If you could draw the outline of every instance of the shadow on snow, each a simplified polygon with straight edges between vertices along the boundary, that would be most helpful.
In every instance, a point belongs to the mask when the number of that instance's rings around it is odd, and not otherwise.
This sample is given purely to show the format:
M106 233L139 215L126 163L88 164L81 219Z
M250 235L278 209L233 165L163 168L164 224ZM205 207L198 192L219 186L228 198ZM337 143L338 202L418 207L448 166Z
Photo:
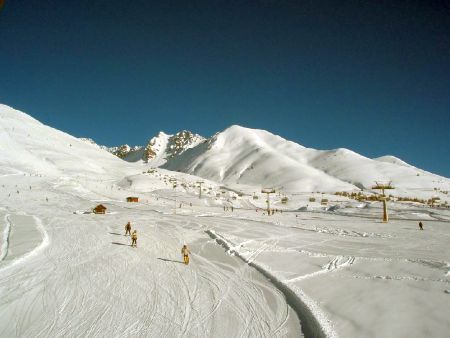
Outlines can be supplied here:
M112 244L126 246L131 246L131 245L123 243L115 242L111 242Z
M168 262L171 262L184 264L184 262L182 261L173 260L164 258L158 258L156 259Z

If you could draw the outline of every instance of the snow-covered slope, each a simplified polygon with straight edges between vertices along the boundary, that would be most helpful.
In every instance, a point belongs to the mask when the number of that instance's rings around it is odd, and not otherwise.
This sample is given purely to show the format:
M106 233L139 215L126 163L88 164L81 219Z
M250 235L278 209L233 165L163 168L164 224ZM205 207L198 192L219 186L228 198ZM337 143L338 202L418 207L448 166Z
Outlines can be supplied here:
M71 171L76 164L84 163L84 171L100 174L109 170L104 163L125 168L128 162L144 161L154 167L161 166L170 170L183 172L226 184L242 184L254 186L272 187L286 191L313 191L332 192L362 188L369 189L377 181L391 181L401 194L407 194L409 190L430 189L450 190L450 180L416 168L392 156L370 159L347 149L338 149L326 151L307 148L265 131L233 126L215 135L207 140L200 136L187 131L182 131L172 136L161 132L144 148L123 147L115 150L122 152L125 162L99 149L104 149L88 139L81 140L44 125L30 116L3 105L0 107L1 129L0 140L2 149L14 149L14 151L1 151L0 159L12 167L22 168L26 171L43 172L59 175ZM106 161L95 161L99 156ZM59 151L49 151L50 147Z
M78 174L82 172L87 175L92 174L103 174L109 171L110 167L125 168L127 164L106 151L99 151L98 146L79 139L43 124L24 113L5 105L0 105L0 161L2 165L1 171L5 171L8 167L15 171L20 170L29 173L48 175L65 175L76 172ZM82 164L82 170L78 167Z
M377 181L392 181L394 185L404 189L431 188L441 186L449 187L449 180L445 178L420 170L405 164L399 160L393 161L392 157L373 160L346 149L339 149L324 151L307 148L265 131L246 128L238 126L233 126L215 135L206 142L195 147L168 161L164 168L189 173L220 182L231 184L241 184L276 187L285 191L325 191L329 192L362 188L368 189Z
M218 182L243 184L261 186L270 186L285 190L308 191L325 190L330 189L347 190L355 188L350 184L340 181L309 165L302 154L309 151L301 146L265 131L248 129L238 126L233 126L215 135L207 142L187 151L179 156L170 160L164 167L171 170L178 170L213 180Z
M448 189L450 183L449 179L418 169L412 166L406 165L403 161L399 160L394 163L389 161L375 160L365 157L347 149L337 149L329 151L316 151L310 155L308 162L313 166L321 169L330 175L339 179L353 184L361 188L369 189L373 185L375 181L387 182L391 181L394 186L402 190L419 189L432 189L435 187L440 187L444 189Z
M121 160L88 141L79 140L40 123L27 115L4 106L0 108L0 337L160 337L303 337L392 337L446 337L450 331L448 308L450 253L448 244L450 212L446 204L433 207L413 202L389 201L390 223L381 223L382 203L360 203L343 196L321 195L331 201L327 207L309 200L315 193L289 194L289 202L283 203L279 194L271 196L271 207L284 211L267 216L265 197L253 186L238 189L206 180L199 186L198 177ZM397 173L396 164L370 160L347 150L319 151L303 147L266 132L234 127L174 158L170 162L190 156L198 171L215 176L214 165L228 170L219 172L219 180L234 182L234 171L241 170L244 179L251 182L253 171L258 179L281 180L284 173L270 174L282 169L295 182L298 168L305 170L304 183L312 182L311 174L333 186L350 185L332 176L358 175L347 170L346 165L365 165L364 169ZM138 247L130 247L130 238L124 235L124 226L129 220L138 234ZM190 265L181 264L180 249L185 242L192 252ZM97 215L89 211L100 202L108 208L105 215ZM139 203L126 203L127 196L138 196ZM449 202L447 193L436 191L444 202ZM418 220L424 223L423 231L418 229Z
M414 167L404 161L394 156L390 155L385 155L385 156L374 158L374 160L382 162L395 164L400 165L407 167Z

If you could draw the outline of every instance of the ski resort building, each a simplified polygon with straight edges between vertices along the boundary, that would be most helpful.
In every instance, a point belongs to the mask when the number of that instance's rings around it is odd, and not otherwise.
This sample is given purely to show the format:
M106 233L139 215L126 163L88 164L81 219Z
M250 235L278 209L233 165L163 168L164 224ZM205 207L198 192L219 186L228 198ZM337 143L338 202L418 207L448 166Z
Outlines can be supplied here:
M105 214L107 209L106 207L100 204L101 205L96 206L93 210L94 213L97 214Z
M138 197L128 197L126 198L127 202L137 202L139 201Z

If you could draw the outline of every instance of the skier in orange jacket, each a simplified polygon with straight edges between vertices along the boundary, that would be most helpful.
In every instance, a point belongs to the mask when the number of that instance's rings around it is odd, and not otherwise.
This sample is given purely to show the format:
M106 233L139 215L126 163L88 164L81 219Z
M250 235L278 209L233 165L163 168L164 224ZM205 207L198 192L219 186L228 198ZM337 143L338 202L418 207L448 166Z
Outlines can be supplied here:
M187 249L187 245L184 245L182 249L181 248L181 252L183 256L184 263L187 265L189 264L189 256L190 252L188 248Z

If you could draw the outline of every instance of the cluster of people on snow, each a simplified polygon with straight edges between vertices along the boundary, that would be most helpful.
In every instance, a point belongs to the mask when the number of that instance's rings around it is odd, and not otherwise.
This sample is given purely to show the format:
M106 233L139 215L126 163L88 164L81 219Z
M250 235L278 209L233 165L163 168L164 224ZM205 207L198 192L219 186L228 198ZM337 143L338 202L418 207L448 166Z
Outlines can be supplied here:
M125 236L130 235L131 239L131 246L137 248L137 230L133 230L133 232L131 232L131 223L129 220L125 226ZM181 253L183 256L183 261L185 265L189 264L189 254L191 253L186 244L182 246Z
M269 216L272 215L274 215L276 213L280 213L284 212L280 209L268 209L270 210L264 209L258 209L258 208L254 211L258 212L258 210L261 210L263 213L264 216L266 213L267 212Z
M137 230L133 230L133 232L131 232L131 223L129 220L125 226L125 236L129 235L131 238L131 246L133 247L137 247ZM182 247L181 251L182 257L183 255L183 261L185 265L189 264L189 254L191 254L190 250L188 249L186 244ZM269 211L272 215L276 212L282 212L281 210L273 209ZM423 231L423 223L419 221L419 229ZM224 211L228 211L228 206L226 210L224 206ZM233 207L231 207L231 211L233 211ZM258 212L258 209L256 209L256 212Z

